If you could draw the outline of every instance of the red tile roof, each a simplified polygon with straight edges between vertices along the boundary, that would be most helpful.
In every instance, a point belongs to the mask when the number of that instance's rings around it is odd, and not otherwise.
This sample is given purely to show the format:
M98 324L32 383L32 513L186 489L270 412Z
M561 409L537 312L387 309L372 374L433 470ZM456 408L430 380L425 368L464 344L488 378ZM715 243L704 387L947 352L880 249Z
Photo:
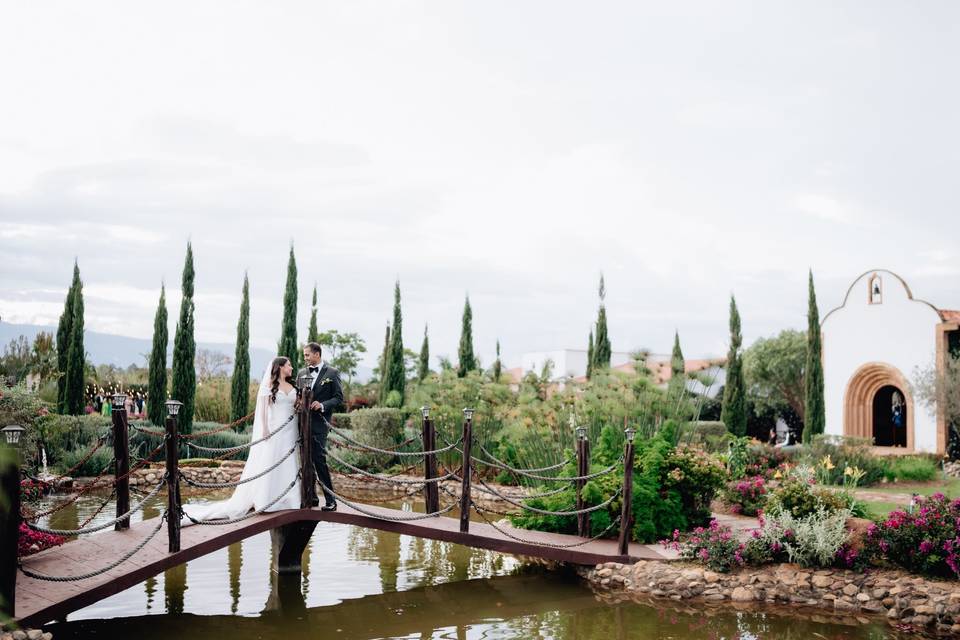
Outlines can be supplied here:
M949 310L941 309L939 311L942 319L946 322L960 322L960 310Z

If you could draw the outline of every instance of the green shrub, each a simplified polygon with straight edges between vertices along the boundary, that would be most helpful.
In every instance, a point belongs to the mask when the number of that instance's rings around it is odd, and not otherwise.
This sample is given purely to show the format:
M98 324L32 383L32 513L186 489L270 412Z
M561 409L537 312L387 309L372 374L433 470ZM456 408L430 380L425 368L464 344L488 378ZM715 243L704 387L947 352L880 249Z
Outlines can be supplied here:
M250 426L245 431L237 432L231 429L193 439L189 441L200 446L218 448L227 448L249 443L251 439ZM135 460L147 455L161 444L163 438L131 429L129 439L129 446L131 454L131 465ZM178 455L181 460L203 457L215 457L217 453L198 450L188 445L186 440L180 444ZM193 426L193 432L197 433L214 429L222 425L215 423L201 423L195 422ZM226 458L232 460L246 460L249 450L245 449ZM158 429L149 422L136 422L137 426L155 431ZM164 460L164 454L162 450L154 457L154 460ZM285 428L296 428L294 424Z
M372 408L358 410L350 413L347 421L351 429L350 437L360 442L379 448L389 448L401 442L403 437L403 424L401 410L393 408ZM396 456L387 456L382 454L362 453L334 446L332 450L339 457L361 468L382 469L390 466L396 462ZM338 420L336 427L343 430ZM343 414L337 414L336 418Z
M926 456L892 456L888 458L889 464L884 473L886 479L891 482L895 481L906 482L924 482L936 479L939 475L940 469L936 459Z
M830 513L849 509L851 500L849 496L841 492L836 492L813 484L801 473L787 478L768 496L765 514L776 515L786 512L791 514L795 518L803 518L824 509Z
M831 509L821 503L815 510L802 516L797 516L786 510L765 514L762 527L759 531L757 539L771 550L773 556L807 567L827 567L835 564L838 553L847 541L849 537L845 524L851 513L845 509Z
M877 456L872 451L871 440L864 438L817 435L811 444L804 447L800 461L817 469L817 475L822 483L840 485L844 484L845 472L847 468L857 468L864 472L859 484L863 486L873 485L880 482L886 476L887 459Z
M111 463L114 457L112 448L105 446L99 449L85 462L72 472L72 477L87 477L96 476L110 464L110 468L105 472L112 475L113 469ZM89 452L88 450L71 450L63 453L60 463L57 466L59 470L64 471L69 469L82 460Z
M727 450L731 435L722 421L694 421L681 424L679 434L679 442L702 447L711 452L719 452Z
M334 426L339 429L348 431L353 429L351 419L352 413L338 413L332 415L330 420L333 425Z

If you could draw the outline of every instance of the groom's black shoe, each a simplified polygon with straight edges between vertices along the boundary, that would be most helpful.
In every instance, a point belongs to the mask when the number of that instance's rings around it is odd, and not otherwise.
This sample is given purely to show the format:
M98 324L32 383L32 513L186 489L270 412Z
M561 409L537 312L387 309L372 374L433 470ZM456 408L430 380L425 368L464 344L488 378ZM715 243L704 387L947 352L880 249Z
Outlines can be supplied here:
M318 497L313 497L310 502L310 507L315 507L319 506L320 502Z
M338 510L337 509L337 504L335 501L333 502L326 503L322 508L321 506L321 511L329 512Z

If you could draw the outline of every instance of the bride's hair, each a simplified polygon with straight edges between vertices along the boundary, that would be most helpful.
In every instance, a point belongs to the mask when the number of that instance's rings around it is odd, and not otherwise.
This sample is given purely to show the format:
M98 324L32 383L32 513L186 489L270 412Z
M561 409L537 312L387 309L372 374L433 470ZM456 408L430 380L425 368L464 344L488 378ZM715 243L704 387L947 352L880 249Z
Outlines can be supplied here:
M290 362L288 358L283 356L279 356L274 359L271 364L271 387L270 402L275 403L281 377L281 371L284 365ZM285 380L295 387L293 378L288 376Z

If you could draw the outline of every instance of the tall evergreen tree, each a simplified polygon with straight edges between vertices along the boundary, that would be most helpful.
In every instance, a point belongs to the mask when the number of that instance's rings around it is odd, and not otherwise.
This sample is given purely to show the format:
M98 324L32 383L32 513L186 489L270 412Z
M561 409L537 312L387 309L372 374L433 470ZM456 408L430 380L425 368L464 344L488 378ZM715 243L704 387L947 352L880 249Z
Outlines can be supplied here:
M162 285L160 297L155 317L153 339L149 363L148 392L148 399L147 403L149 419L157 426L163 425L166 411L164 403L167 398L167 383L166 356L168 341L168 315L165 299L165 286Z
M612 354L611 345L608 335L605 305L605 285L603 276L601 275L599 287L599 293L600 303L596 325L596 330L594 348L593 370L609 368Z
M319 342L319 335L317 323L317 287L315 283L312 294L310 322L308 328L307 342Z
M249 315L250 311L249 296L249 283L247 274L245 274L242 292L242 299L240 309L240 315L237 327L237 334L235 352L235 364L232 379L231 408L231 421L238 421L249 413L249 389L251 380L249 346ZM238 426L238 431L243 427Z
M286 284L283 300L283 314L281 330L281 335L278 346L278 354L289 358L295 367L299 365L302 354L298 345L296 325L297 317L297 269L293 245L291 244L289 255Z
M419 357L418 378L421 381L425 380L429 373L429 346L427 326L425 324L424 335Z
M462 319L462 328L458 352L458 377L465 377L471 371L475 370L477 366L472 343L472 311L468 295L465 300L465 304Z
M388 365L385 378L387 396L394 391L399 392L401 405L405 394L405 383L406 379L402 335L402 323L401 300L399 280L395 282L394 298L393 321L391 329L391 334Z
M684 385L685 367L685 360L680 345L678 332L675 330L675 341L673 347L671 359L671 376L669 388L673 393L683 389Z
M729 324L730 334L730 345L727 358L727 368L726 379L722 403L721 418L729 431L738 436L746 436L747 424L747 411L741 347L742 343L740 316L736 305L735 298L731 295Z
M589 334L588 344L586 376L589 381L592 377L594 366L595 351L594 336L592 328Z
M66 371L65 402L66 413L73 415L80 415L84 413L85 407L85 352L83 335L84 329L84 304L82 290L82 282L78 280L74 294L72 309L72 318L70 326L69 348Z
M389 368L391 335L391 328L388 322L385 331L385 337L383 350L379 360L379 376L380 380L379 389L379 403L384 406L388 394L387 387L387 373Z
M65 300L64 309L59 320L56 341L58 379L57 411L62 414L67 413L66 396L66 387L67 381L66 374L69 358L70 339L72 334L71 329L73 317L73 306L76 293L80 286L80 277L78 265L75 259L72 281Z
M183 403L178 415L180 431L188 434L192 428L194 412L196 388L196 374L195 365L196 349L194 333L194 270L192 244L188 242L182 277L182 297L179 318L175 334L171 378L171 398Z
M494 381L499 383L500 381L502 370L502 365L500 357L500 344L498 339L496 342L496 359L493 366L493 377Z
M808 288L808 317L807 346L804 381L805 385L805 395L804 426L801 440L806 444L812 442L814 436L824 432L825 426L824 377L821 355L822 350L819 315L812 273L810 269Z

